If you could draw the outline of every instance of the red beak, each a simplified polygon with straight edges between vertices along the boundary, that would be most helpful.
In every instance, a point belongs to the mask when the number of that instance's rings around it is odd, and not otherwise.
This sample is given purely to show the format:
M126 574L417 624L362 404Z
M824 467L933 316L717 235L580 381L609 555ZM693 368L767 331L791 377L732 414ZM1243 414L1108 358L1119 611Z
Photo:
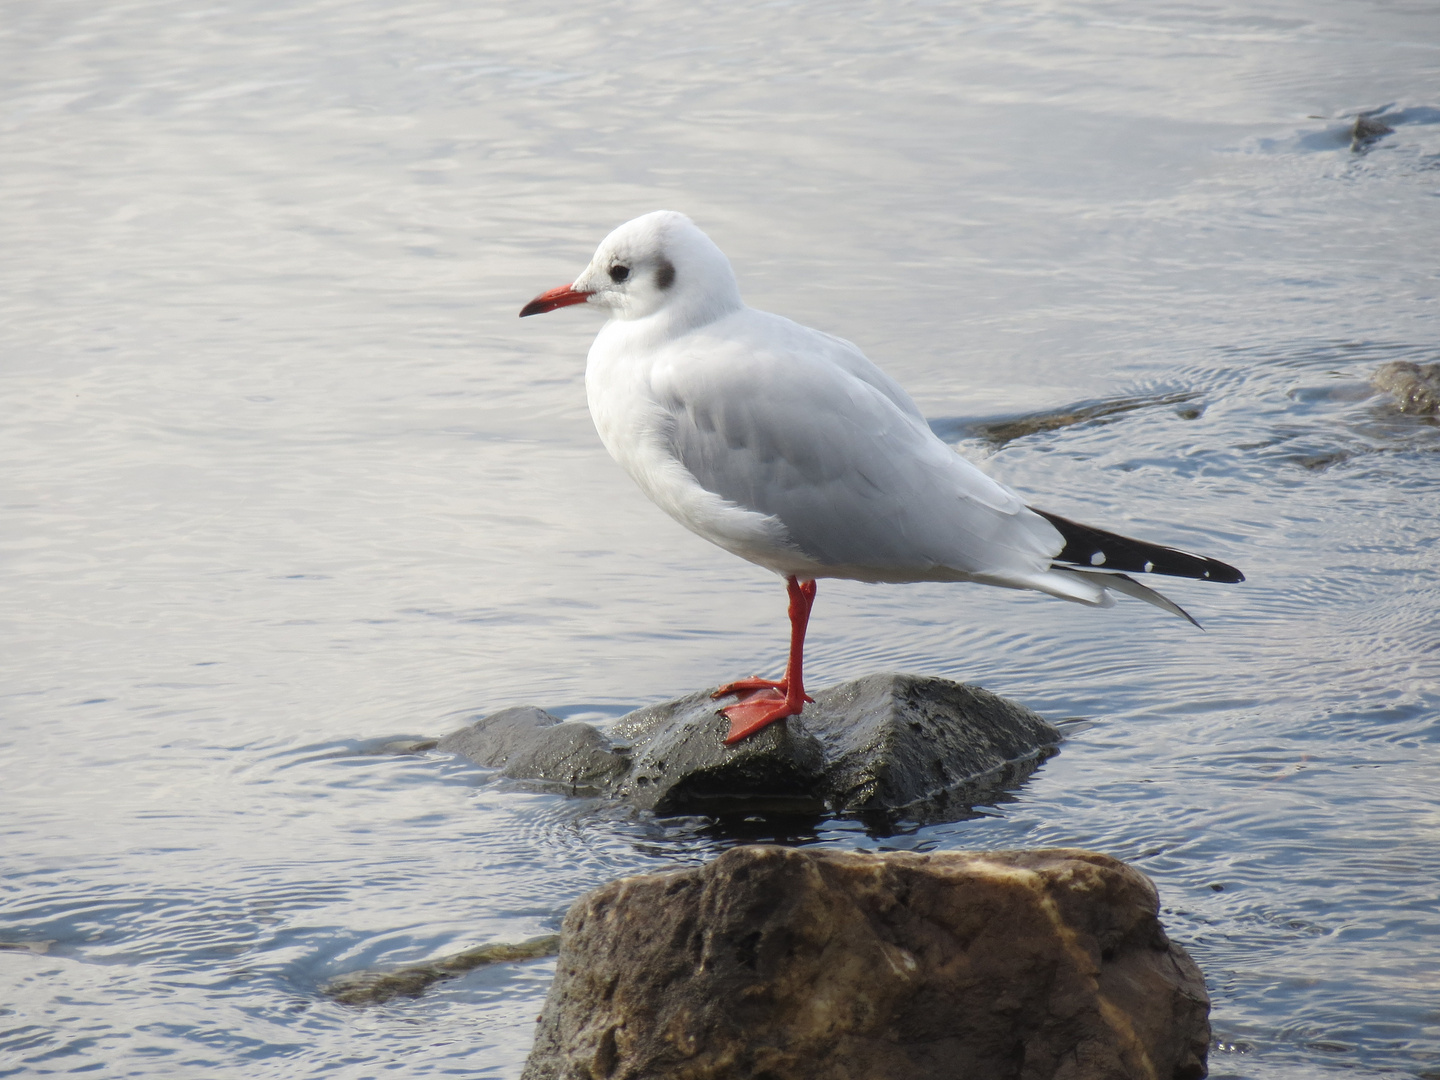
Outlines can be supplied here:
M572 286L567 284L542 293L523 307L520 312L520 318L548 312L563 307L586 302L592 293L574 290Z

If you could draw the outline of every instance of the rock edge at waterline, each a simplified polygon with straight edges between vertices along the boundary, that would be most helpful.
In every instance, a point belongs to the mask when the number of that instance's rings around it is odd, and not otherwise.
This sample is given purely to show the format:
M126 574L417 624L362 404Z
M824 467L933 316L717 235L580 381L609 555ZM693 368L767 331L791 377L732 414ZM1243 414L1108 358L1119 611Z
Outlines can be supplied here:
M366 969L345 973L330 980L320 988L324 995L342 1004L360 1006L382 1004L398 997L418 997L435 982L454 978L480 967L498 963L512 962L555 955L559 945L559 935L550 934L517 943L492 943L416 964L392 968Z
M463 755L510 778L538 783L573 795L614 797L659 814L845 811L938 820L961 813L1027 778L1063 739L1059 730L1029 709L977 687L929 677L884 672L818 691L802 714L777 723L731 747L723 744L728 725L708 690L634 711L603 732L590 724L564 721L532 705L510 708L482 718L439 741L438 749Z
M1076 850L1002 852L872 853L752 846L733 849L703 867L613 881L577 900L564 921L557 970L522 1080L717 1080L722 1077L766 1077L770 1080L1103 1080L1196 1080L1206 1075L1209 1003L1201 973L1183 949L1168 940L1158 919L1158 894L1145 875L1108 856Z

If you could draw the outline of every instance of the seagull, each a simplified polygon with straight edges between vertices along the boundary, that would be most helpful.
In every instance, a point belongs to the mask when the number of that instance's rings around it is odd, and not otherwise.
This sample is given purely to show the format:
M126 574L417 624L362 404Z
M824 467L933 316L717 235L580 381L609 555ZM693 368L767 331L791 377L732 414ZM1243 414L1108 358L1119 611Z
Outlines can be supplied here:
M725 744L733 744L804 708L803 647L820 577L879 583L968 582L1041 593L1090 606L1111 607L1116 593L1135 597L1200 626L1184 609L1128 574L1161 575L1230 583L1244 581L1242 572L1220 561L1103 531L1036 508L979 469L935 435L906 391L849 342L744 304L729 259L687 216L656 210L611 231L578 279L538 295L520 310L521 318L585 303L609 315L588 353L585 382L589 408L603 445L652 501L695 534L785 579L792 639L782 679L746 678L722 685L712 697L738 699L720 710L731 722Z

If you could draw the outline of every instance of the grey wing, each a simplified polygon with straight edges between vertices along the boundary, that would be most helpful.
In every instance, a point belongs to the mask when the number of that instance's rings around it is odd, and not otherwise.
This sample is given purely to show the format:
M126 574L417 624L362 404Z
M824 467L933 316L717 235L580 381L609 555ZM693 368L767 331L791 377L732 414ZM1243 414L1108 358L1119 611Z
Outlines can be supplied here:
M792 349L734 339L692 340L654 370L652 391L667 416L667 437L674 455L704 488L741 507L777 518L802 554L826 566L851 570L847 576L924 577L940 567L966 574L1040 570L1058 547L1054 531L1024 508L1023 502L934 437L904 393L886 377L863 378L851 355L838 359L830 353L844 347L872 372L879 373L849 344L812 333Z

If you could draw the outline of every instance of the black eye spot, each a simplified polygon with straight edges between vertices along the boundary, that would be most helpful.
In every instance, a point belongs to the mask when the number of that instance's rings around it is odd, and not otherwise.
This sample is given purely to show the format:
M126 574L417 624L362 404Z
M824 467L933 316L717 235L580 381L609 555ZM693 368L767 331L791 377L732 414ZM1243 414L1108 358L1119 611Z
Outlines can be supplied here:
M628 278L630 271L627 266L619 265L614 265L609 270L609 275L614 282L623 282Z
M668 290L672 285L675 279L675 268L669 261L661 259L656 274L656 285L662 291Z

